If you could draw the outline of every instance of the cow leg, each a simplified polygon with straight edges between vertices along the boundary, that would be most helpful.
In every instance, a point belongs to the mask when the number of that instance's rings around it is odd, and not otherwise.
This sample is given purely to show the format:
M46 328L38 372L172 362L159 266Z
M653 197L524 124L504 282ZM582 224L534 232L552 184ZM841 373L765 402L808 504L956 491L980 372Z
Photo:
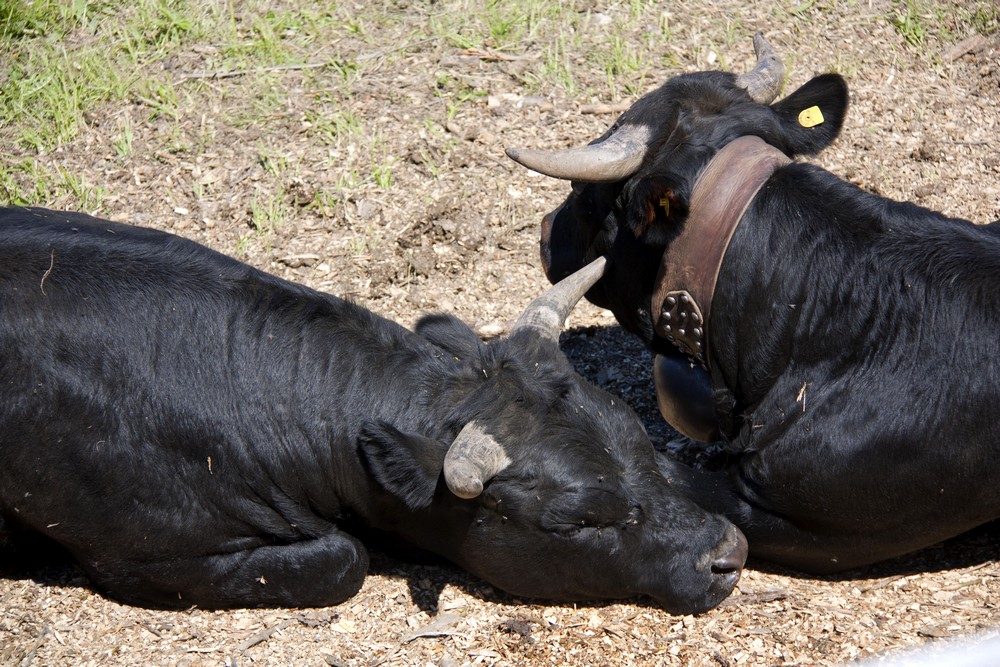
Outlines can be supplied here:
M200 557L149 562L118 561L108 568L105 563L93 562L85 566L96 585L114 598L135 605L172 608L287 607L317 607L337 604L355 595L363 583L368 567L368 553L357 539L338 530L316 538L285 544L261 546L246 550Z

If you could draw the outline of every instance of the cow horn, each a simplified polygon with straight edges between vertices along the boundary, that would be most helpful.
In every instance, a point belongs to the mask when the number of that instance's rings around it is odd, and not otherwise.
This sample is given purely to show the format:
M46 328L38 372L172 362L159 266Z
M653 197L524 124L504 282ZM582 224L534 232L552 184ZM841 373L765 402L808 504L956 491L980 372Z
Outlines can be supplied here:
M752 100L761 104L769 104L775 100L781 88L784 78L784 65L772 47L765 39L761 33L756 33L753 39L754 48L757 59L757 63L754 69L741 75L737 79L737 85L746 89Z
M635 173L641 165L653 132L648 126L625 124L603 141L585 146L558 151L546 151L511 148L505 149L508 157L528 168L554 178L594 183L609 183L625 179Z
M557 342L561 330L570 311L584 295L604 274L607 260L603 257L599 257L586 266L561 280L534 299L520 316L512 329L511 333L528 329L535 330L545 339Z
M467 499L476 497L480 495L486 482L510 464L510 460L501 445L474 421L465 425L456 437L445 456L443 468L443 472L446 483L454 495Z

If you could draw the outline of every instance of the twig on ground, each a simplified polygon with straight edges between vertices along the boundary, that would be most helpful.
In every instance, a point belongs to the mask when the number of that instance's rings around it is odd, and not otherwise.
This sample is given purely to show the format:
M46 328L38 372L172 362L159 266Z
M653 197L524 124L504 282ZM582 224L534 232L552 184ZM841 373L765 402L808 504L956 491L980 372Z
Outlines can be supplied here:
M47 624L43 624L36 637L35 642L31 649L27 652L22 660L18 664L19 667L28 667L34 659L37 653L37 652L49 630L49 626Z
M631 102L621 102L613 104L603 103L581 105L579 111L583 114L598 115L616 113L622 113L631 106Z
M237 653L242 654L250 648L267 640L275 633L299 621L297 618L288 619L261 631L252 636L240 644L237 648Z
M776 589L756 593L744 594L730 597L722 602L719 606L730 606L752 604L788 599L791 595L789 591L781 589Z
M319 62L282 65L238 70L228 70L195 72L181 77L177 80L181 83L188 81L204 79L215 80L240 77L255 74L271 72L294 71L323 68L335 64L335 59ZM436 36L406 44L394 48L382 49L369 53L359 55L355 60L360 62L384 56L389 53L407 50L438 39Z

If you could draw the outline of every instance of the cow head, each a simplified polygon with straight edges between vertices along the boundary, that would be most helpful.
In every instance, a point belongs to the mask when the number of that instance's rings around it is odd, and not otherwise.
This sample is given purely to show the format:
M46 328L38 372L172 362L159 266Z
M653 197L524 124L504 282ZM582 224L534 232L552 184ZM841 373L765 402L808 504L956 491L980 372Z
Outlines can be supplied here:
M382 488L422 519L403 529L413 541L445 556L513 595L554 599L610 599L645 595L678 614L704 611L721 602L737 582L747 551L745 538L727 520L700 509L659 472L652 445L635 413L623 402L576 375L558 346L558 333L569 310L605 270L603 258L542 294L523 314L508 337L484 343L458 319L439 315L423 319L415 329L461 370L434 392L452 406L438 437L402 433L385 425L370 427L362 438L361 451L370 472Z
M633 104L604 135L586 147L550 152L510 149L507 155L525 166L553 177L572 181L572 191L562 205L542 219L541 256L547 277L555 283L600 255L611 259L607 274L588 293L588 300L612 311L623 327L641 337L657 352L675 354L673 347L655 334L650 312L651 296L663 252L685 223L692 189L700 171L722 147L744 134L758 137L790 156L815 153L829 145L841 130L848 99L846 84L841 77L832 73L816 77L773 105L782 83L783 67L769 44L758 34L753 41L759 62L755 69L739 76L724 72L701 72L677 76ZM800 115L810 109L809 121Z

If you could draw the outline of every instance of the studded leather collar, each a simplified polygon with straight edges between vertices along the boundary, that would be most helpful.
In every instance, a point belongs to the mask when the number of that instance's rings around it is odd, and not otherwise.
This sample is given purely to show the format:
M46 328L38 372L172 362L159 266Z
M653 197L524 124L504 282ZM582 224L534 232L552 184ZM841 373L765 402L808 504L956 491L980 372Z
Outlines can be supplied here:
M743 136L731 142L720 150L699 175L693 189L687 220L680 234L673 240L664 253L652 299L652 311L656 332L669 341L695 363L707 368L707 327L710 322L712 299L724 256L736 228L753 198L773 172L791 161L782 152L755 136Z

